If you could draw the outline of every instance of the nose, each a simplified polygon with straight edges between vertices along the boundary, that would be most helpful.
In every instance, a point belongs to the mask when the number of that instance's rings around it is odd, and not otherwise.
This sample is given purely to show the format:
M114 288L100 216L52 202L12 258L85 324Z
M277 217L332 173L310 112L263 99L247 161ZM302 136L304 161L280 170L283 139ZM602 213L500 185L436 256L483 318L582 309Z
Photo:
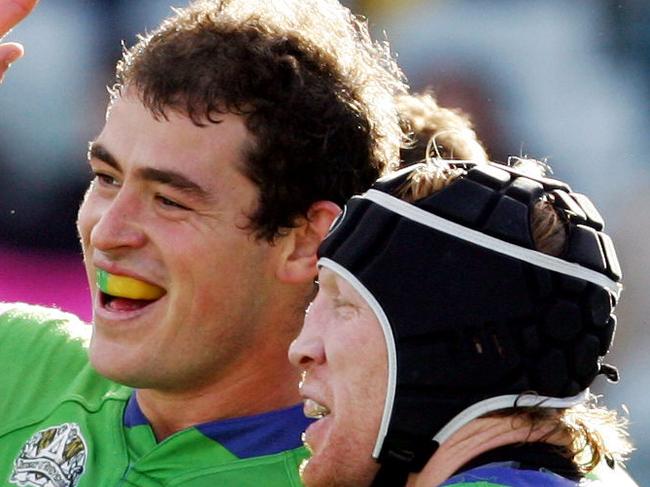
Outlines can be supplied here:
M313 365L325 363L326 359L325 347L321 336L320 336L312 330L312 324L307 316L300 334L290 345L288 354L289 360L294 367L301 369L305 369Z
M128 192L122 189L114 198L99 208L96 220L90 232L90 245L98 250L106 251L124 248L138 248L143 246L147 240L141 224L142 219L141 206L138 201L137 194Z

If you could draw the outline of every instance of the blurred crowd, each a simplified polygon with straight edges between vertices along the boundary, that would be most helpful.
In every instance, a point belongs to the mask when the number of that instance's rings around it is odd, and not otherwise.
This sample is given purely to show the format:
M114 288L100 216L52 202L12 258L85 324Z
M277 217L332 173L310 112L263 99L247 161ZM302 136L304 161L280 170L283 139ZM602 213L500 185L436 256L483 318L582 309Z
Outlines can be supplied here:
M650 348L650 310L645 293L650 287L650 172L650 137L650 3L645 0L567 2L563 0L361 0L346 2L354 11L368 16L375 34L384 31L413 89L432 88L442 105L460 108L471 115L479 135L493 160L505 161L509 155L527 155L548 161L557 176L572 183L573 190L590 194L609 222L608 232L615 240L623 266L625 290L618 311L619 327L610 361L622 369L621 383L614 387L599 381L600 390L607 389L609 406L627 405L633 439L638 448L629 465L638 480L650 478L650 423L645 412L650 409L650 364L646 350ZM18 300L58 306L90 320L90 306L75 230L75 213L89 179L85 161L87 144L101 127L114 65L123 43L132 44L137 33L156 26L169 11L171 0L42 0L33 16L8 36L25 44L27 56L11 70L0 90L0 300Z

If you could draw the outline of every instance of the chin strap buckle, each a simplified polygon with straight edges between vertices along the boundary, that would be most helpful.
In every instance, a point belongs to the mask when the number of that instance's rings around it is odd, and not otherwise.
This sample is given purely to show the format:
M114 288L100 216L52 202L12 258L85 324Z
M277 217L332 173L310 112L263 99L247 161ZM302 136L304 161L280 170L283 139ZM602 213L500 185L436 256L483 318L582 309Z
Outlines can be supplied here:
M617 383L620 377L619 374L618 369L614 366L604 363L606 364L601 364L600 368L598 373L606 376L607 380L613 383Z

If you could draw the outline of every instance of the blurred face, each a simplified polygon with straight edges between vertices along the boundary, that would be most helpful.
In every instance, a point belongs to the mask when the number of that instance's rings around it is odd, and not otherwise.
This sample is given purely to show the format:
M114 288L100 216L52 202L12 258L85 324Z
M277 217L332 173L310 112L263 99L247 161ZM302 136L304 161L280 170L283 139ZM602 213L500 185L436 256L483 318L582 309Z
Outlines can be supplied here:
M168 120L156 121L137 99L127 93L111 107L104 129L91 147L89 162L95 176L79 211L78 226L94 305L94 331L90 348L91 361L99 372L117 381L141 388L186 388L215 381L245 356L244 351L265 339L263 323L273 281L274 247L263 241L256 241L246 228L249 215L256 206L258 189L242 174L243 148L250 137L242 118L231 114L223 114L221 123L197 127L187 117L171 112ZM156 299L130 299L101 292L94 281L98 268L118 278L127 277L161 288L163 295Z
M319 292L309 309L301 333L291 345L289 355L292 363L304 371L301 392L305 405L305 415L319 419L305 431L304 441L313 454L302 471L302 479L308 487L332 487L349 486L361 487L370 484L379 467L371 457L382 415L387 384L387 355L385 342L379 322L363 298L344 280L328 269L322 268L319 273Z

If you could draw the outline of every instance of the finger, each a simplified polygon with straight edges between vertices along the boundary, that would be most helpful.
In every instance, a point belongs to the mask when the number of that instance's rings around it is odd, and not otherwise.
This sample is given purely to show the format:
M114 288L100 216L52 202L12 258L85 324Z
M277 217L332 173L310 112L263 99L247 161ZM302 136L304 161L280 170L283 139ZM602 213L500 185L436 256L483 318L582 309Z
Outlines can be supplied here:
M0 63L10 64L18 59L23 56L24 52L23 46L20 44L11 42L13 43L0 44Z
M0 38L8 32L31 12L39 0L0 0Z
M20 44L12 43L5 44L0 44L0 82L2 82L5 73L12 63L18 59L22 56L24 52L22 47Z

